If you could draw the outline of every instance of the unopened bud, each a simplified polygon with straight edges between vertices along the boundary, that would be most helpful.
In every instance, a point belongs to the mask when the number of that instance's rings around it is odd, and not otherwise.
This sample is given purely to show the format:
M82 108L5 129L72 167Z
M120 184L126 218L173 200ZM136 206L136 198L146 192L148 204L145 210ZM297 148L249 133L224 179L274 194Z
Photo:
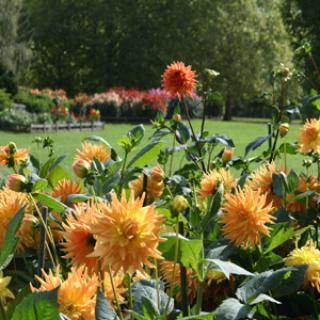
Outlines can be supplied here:
M175 122L180 122L181 120L181 115L179 114L174 114L172 118Z
M225 163L230 161L230 159L231 161L234 154L234 149L229 148L225 148L223 152L222 157L223 162L225 162Z
M287 123L282 123L279 128L279 132L281 137L283 137L288 133L289 129L289 124Z
M173 199L173 202L172 206L174 210L178 213L180 213L184 211L188 208L189 204L187 200L184 196L178 195Z
M10 154L14 154L16 152L17 148L16 144L13 142L9 142L8 146Z
M12 190L18 192L23 192L28 182L26 178L24 176L17 174L12 174L8 176L7 185L8 188Z
M89 169L90 171L91 166L89 162L85 160L79 159L74 162L72 166L73 169L75 174L80 178L84 178L88 175Z

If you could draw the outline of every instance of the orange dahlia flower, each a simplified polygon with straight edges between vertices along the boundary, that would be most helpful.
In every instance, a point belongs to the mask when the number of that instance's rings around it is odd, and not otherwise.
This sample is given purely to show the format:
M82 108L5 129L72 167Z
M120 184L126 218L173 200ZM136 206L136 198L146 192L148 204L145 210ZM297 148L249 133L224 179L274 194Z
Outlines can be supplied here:
M299 148L300 152L306 154L311 152L315 152L320 153L320 119L310 119L312 120L307 120L303 127L303 128L300 129L299 142L300 146Z
M181 282L181 278L180 267L178 263L174 264L174 262L170 261L163 261L161 264L161 271L165 282L171 289L175 289L180 287ZM197 292L197 288L199 284L196 273L190 268L186 268L187 284L187 290L189 301L192 304L195 300ZM176 299L181 302L181 291L179 290L176 295Z
M99 144L84 143L81 150L77 150L77 154L76 155L75 160L79 160L79 159L87 161L90 163L95 159L96 159L101 162L104 163L111 157L111 152L105 145Z
M92 203L76 205L73 214L68 215L66 222L62 225L65 231L61 233L65 241L62 244L66 253L65 258L70 258L73 266L78 267L82 265L87 266L89 272L98 272L98 257L87 256L93 253L96 240L90 229L89 225L95 221L95 216L98 209L97 206Z
M259 191L255 191L249 188L244 190L237 190L235 194L227 194L225 197L225 202L221 209L223 213L221 219L222 224L224 225L223 230L225 237L231 240L238 246L244 245L246 248L250 246L260 244L261 240L260 235L269 235L270 229L267 224L272 223L274 218L271 214L274 209L271 203L267 203L267 196Z
M22 224L19 229L18 234L21 240L18 248L21 249L25 247L33 247L35 243L34 242L34 227L37 222L37 219L31 215L31 207L29 206L26 194L16 192L6 188L0 191L0 247L2 246L7 228L9 224L12 219L22 207L26 206L25 213Z
M124 193L119 201L117 197L113 192L111 205L101 206L99 211L96 216L96 222L91 225L91 230L97 240L93 256L104 258L103 263L103 267L108 261L114 271L119 271L122 267L124 272L134 273L138 270L144 273L143 266L153 267L148 258L162 259L160 252L157 249L159 242L163 240L160 236L160 232L161 224L163 220L162 216L158 215L154 205L151 205L143 207L144 195L140 198L135 199L132 193L128 201Z
M150 203L154 201L154 200L159 199L162 194L164 190L164 173L160 165L155 166L152 171L150 176L146 177L147 180L145 194L146 192L147 202ZM144 182L144 175L140 175L137 179L130 182L129 186L135 197L141 197L144 192L143 188Z
M62 203L66 203L68 199L69 196L73 194L79 194L82 192L82 188L80 184L80 183L66 179L61 179L55 186L51 194L51 196L55 198L59 198Z
M26 149L17 149L15 144L13 143L9 143L9 144L4 146L0 146L0 165L8 165L12 167L19 164L20 162L28 159L28 150Z
M104 280L103 282L104 286L105 296L110 303L115 306L116 306L116 301L121 304L125 302L124 296L128 289L124 287L124 281L125 277L124 272L120 271L113 275L114 288L115 286L116 300L115 298L111 282L109 273L107 272L104 273Z
M285 264L288 266L308 265L307 271L306 271L304 279L304 286L314 288L320 293L320 251L316 247L315 243L309 241L305 246L301 248L297 248L292 251L285 260Z
M267 202L272 204L275 210L281 207L282 199L273 192L273 186L272 181L273 174L278 174L279 172L274 163L269 164L269 163L260 167L251 175L250 180L249 179L245 186L255 191L259 190L267 195Z
M220 184L223 184L224 189L224 193L227 193L232 191L236 186L236 181L234 177L233 177L231 173L223 168L219 168L221 169L213 170L205 174L204 175L200 183L200 188L198 192L201 198L204 199L216 193Z
M59 310L72 320L83 320L81 319L91 320L95 319L94 310L95 312L96 295L96 291L98 283L98 277L94 274L89 276L87 269L83 266L79 268L72 268L70 274L69 272L66 280L61 280L59 269L58 267L55 274L50 270L48 274L43 271L42 272L43 277L35 276L40 284L40 289L35 288L31 285L32 292L38 292L52 290L60 286L58 293Z
M162 76L162 85L164 89L168 94L172 95L176 95L180 98L187 96L191 96L195 88L197 82L196 78L196 74L191 68L191 66L187 66L182 62L173 62L172 64L168 65L165 71Z

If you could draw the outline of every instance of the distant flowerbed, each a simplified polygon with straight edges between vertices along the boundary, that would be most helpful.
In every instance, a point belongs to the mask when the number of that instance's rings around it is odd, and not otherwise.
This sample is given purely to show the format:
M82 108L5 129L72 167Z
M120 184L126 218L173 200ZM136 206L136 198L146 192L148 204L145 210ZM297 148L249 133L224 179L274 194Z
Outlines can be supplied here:
M317 319L320 305L320 218L320 119L310 119L302 126L295 142L286 142L284 138L290 129L288 121L291 110L283 104L289 72L285 69L276 75L277 86L273 87L274 101L279 101L272 111L272 131L269 135L259 136L247 144L244 154L240 154L232 139L226 135L207 133L205 117L198 133L192 125L187 99L192 99L198 76L192 69L180 62L169 65L163 76L162 84L167 94L177 96L178 104L169 120L161 112L152 123L153 133L145 140L145 130L141 123L119 137L116 145L109 145L107 137L92 136L87 138L75 153L72 168L65 170L61 164L65 157L57 153L54 141L48 137L34 140L48 157L43 163L28 149L10 142L0 148L0 165L11 171L3 180L0 196L0 314L3 319L90 320L131 320L197 319L201 320L280 319ZM112 101L117 106L150 103L151 99L162 111L157 89L152 95L152 99L145 93L118 89L90 97L81 94L76 99L79 106L97 105ZM287 156L303 157L303 172L288 166ZM207 69L205 83L207 88L213 85L216 74ZM52 94L62 104L68 101L63 92ZM175 170L173 164L179 151L184 157ZM172 145L168 146L163 137L170 138ZM180 110L185 110L185 122L181 116ZM204 102L208 91L203 91Z

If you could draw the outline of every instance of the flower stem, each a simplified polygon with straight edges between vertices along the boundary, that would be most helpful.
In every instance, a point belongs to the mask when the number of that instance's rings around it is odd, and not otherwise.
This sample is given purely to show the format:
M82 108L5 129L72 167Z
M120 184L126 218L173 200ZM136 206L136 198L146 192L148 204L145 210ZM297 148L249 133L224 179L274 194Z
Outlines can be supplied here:
M0 298L0 312L2 320L9 320L9 318L6 311L5 310L2 298Z
M123 316L122 315L120 306L117 296L114 283L113 278L110 262L108 265L108 271L113 292L115 303L116 301L116 305L117 307L118 313L120 320L123 320Z
M155 282L157 294L157 307L159 311L160 309L160 295L159 278L158 265L158 261L155 259L154 258L155 262L154 260L155 268L155 275L156 277Z
M277 143L279 136L279 129L277 129L276 135L274 141L270 156L269 163L273 163L272 162L274 159L275 155L275 151Z
M187 317L188 315L188 297L187 282L186 269L180 262L180 276L181 286L182 306L182 312L184 317ZM183 235L184 233L184 227L183 222L179 222L179 233Z
M195 309L195 314L198 315L200 314L202 308L203 294L205 283L205 281L203 281L198 285L197 292L197 297Z
M132 312L133 308L133 304L132 293L132 289L131 280L132 280L130 275L128 273L128 283L129 299L129 307ZM135 319L134 318L132 314L131 313L130 318L131 320Z
M120 177L120 183L119 190L120 194L121 194L123 186L124 171L125 171L127 160L128 155L128 151L125 151L125 153L123 163L121 170Z
M174 155L175 152L174 151L176 140L176 136L174 132L173 137L173 141L172 145L173 151L171 155L170 161L169 172L169 176L171 176L172 172L173 163Z

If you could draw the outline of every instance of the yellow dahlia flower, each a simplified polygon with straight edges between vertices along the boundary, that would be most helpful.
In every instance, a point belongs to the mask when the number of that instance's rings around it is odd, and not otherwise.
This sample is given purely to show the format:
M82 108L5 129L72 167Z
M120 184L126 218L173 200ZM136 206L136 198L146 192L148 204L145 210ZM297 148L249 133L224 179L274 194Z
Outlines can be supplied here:
M15 144L13 143L9 143L9 144L4 146L0 146L0 165L8 165L12 167L19 164L20 162L28 159L28 150L26 149L17 149Z
M105 145L99 144L84 143L81 150L77 150L77 154L75 158L75 160L79 160L79 159L87 161L90 163L92 162L94 158L103 163L105 163L111 156L111 152Z
M161 166L158 165L152 169L151 175L147 177L146 190L145 190L148 204L149 203L160 198L164 190L164 173L161 167ZM130 182L129 186L135 197L141 197L144 191L143 189L144 179L144 175L140 175L137 179Z
M138 270L144 273L143 266L154 267L147 258L151 257L157 259L162 259L161 254L157 249L158 243L163 240L160 236L161 224L163 220L162 216L158 215L154 205L151 205L143 207L144 197L135 199L132 193L128 201L124 193L119 201L117 197L113 192L111 205L107 205L101 206L99 211L96 216L96 221L91 226L91 230L97 240L93 256L104 257L103 264L110 263L114 271L118 271L123 267L123 271L133 273Z
M300 129L299 142L300 147L299 148L300 152L306 154L311 152L315 152L320 153L320 119L310 119L312 120L307 120L303 127L303 128Z
M217 192L218 186L222 183L224 188L224 192L227 193L232 191L236 186L236 181L234 177L233 177L231 173L223 168L213 170L205 174L204 175L200 183L200 188L198 192L201 198L204 199Z
M285 260L285 264L288 266L297 266L307 264L308 266L306 273L305 272L304 285L306 287L311 287L316 289L320 294L320 251L317 249L315 244L310 240L305 246L301 248L297 248L292 251Z
M119 271L113 275L113 280L117 299L118 303L122 304L123 303L125 302L124 296L128 289L124 287L124 280L125 276L123 272ZM110 303L115 306L116 306L116 299L115 299L109 273L105 271L104 276L104 280L103 285L104 283L105 296Z
M55 274L50 270L48 274L43 271L42 272L43 277L35 276L40 284L40 288L38 289L31 286L32 292L38 292L52 290L60 286L58 293L59 310L72 320L83 320L81 319L91 320L95 319L94 311L95 307L96 292L98 283L98 277L94 274L89 276L87 269L83 266L79 268L72 268L70 274L69 272L66 280L61 280L59 269L58 267Z
M55 198L59 198L61 202L66 203L68 199L69 196L73 194L79 194L82 192L82 188L80 184L80 183L66 179L61 179L55 186L51 194L51 196Z
M75 213L68 215L67 221L63 225L64 231L62 234L65 241L62 244L66 253L65 258L70 258L73 266L78 267L82 265L87 266L89 272L98 272L98 258L87 256L93 253L96 240L90 229L89 225L94 222L96 213L98 209L92 202L87 204L82 204L75 206Z
M178 263L174 264L174 262L170 261L163 261L161 264L161 272L166 283L171 289L179 288L181 283L180 267ZM197 290L199 284L196 273L190 268L186 268L187 284L187 291L190 304L195 301ZM179 290L176 295L176 299L181 302L181 291ZM175 268L175 273L174 271Z
M0 299L5 299L7 298L14 299L14 296L12 292L7 288L11 280L11 277L7 276L4 277L2 271L0 271Z
M271 203L275 209L280 208L282 203L282 199L273 192L272 179L273 174L278 174L279 172L274 163L266 164L260 167L251 175L250 180L249 179L245 186L255 191L259 190L263 193L267 195L267 203Z
M274 217L272 216L272 212L274 209L270 203L267 203L266 194L261 194L259 190L255 191L249 188L244 190L237 190L235 194L227 194L225 198L225 202L222 208L223 215L222 213L221 221L224 225L223 230L225 237L231 240L238 246L244 245L247 249L250 245L255 245L261 243L260 234L269 235L270 230L267 224L273 222Z
M4 190L0 190L0 247L2 246L7 228L9 224L12 219L18 212L22 207L26 206L24 218L20 227L18 234L21 240L19 243L18 248L21 249L24 247L34 247L34 226L37 222L36 218L30 214L32 210L28 204L27 196L23 193L19 193L6 188L2 189Z

